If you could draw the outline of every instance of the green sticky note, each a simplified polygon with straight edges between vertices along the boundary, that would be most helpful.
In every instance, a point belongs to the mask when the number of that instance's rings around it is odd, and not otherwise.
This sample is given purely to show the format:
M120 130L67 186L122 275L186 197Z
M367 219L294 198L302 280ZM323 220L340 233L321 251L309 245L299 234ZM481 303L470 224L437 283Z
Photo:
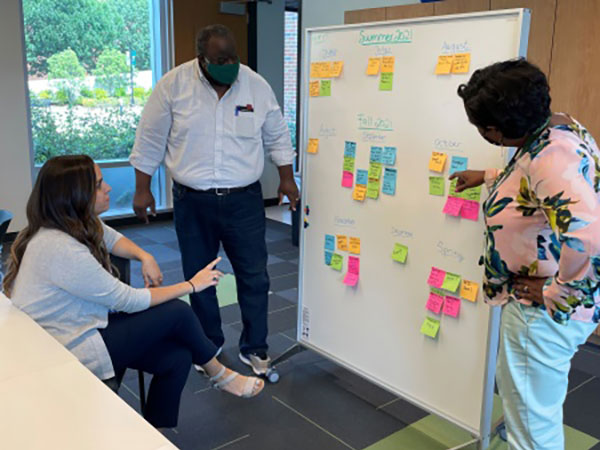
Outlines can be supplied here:
M377 199L379 195L380 186L380 182L377 180L369 179L367 186L367 191L366 195L368 198Z
M371 179L375 180L379 180L381 177L382 169L382 165L381 163L371 162L369 168L368 177Z
M460 284L461 278L461 276L453 273L446 272L446 273L443 284L442 284L441 288L448 291L452 292L456 292Z
M436 337L440 327L440 321L430 317L426 317L421 327L421 333L429 337L434 338Z
M445 181L443 177L431 176L429 178L429 195L444 196L445 190Z
M342 271L343 260L343 256L339 254L335 253L332 256L330 266L334 269L338 271Z
M320 84L320 91L319 96L330 96L331 94L331 80L322 80Z
M380 91L390 91L392 90L393 80L393 75L395 75L391 72L384 72L386 73L381 73L379 88Z
M343 170L346 171L354 173L355 162L355 158L349 156L345 156L344 159Z
M436 287L431 287L430 290L431 292L441 296L443 297L447 294L441 289L435 288Z
M396 243L393 250L392 257L393 260L401 263L405 263L406 261L408 251L408 247L404 245L397 243Z
M466 189L463 193L465 199L474 201L478 201L480 200L481 192L481 186L477 186L479 187L469 188L471 189Z

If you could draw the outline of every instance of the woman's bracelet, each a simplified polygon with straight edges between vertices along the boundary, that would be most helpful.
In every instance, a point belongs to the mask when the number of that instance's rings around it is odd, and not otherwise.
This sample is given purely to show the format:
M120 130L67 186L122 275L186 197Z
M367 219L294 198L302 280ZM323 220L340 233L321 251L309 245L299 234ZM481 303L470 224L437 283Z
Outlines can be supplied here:
M196 292L194 284L189 280L187 281L192 287L192 293L194 293L195 295Z

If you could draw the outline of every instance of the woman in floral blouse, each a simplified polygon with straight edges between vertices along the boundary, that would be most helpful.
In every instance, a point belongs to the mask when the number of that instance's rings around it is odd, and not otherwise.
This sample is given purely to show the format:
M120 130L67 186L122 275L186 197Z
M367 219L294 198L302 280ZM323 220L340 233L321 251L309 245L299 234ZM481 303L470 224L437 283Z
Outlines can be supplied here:
M469 120L486 140L492 144L516 148L516 152L505 169L469 170L455 174L450 178L457 178L457 191L486 183L490 194L483 206L486 225L486 249L482 261L485 266L484 292L487 302L493 305L503 305L500 343L496 379L503 403L509 446L515 449L564 449L562 407L567 391L570 362L579 345L584 343L597 326L600 317L600 151L590 133L569 115L551 113L549 89L545 75L535 66L522 59L497 63L475 72L467 84L459 87L458 94L463 100Z

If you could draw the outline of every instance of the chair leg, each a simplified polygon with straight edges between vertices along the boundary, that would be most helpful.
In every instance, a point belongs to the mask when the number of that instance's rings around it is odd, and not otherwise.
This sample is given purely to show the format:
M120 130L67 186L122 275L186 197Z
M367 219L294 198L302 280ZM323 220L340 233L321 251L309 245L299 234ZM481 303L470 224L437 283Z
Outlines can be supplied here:
M144 374L142 370L138 370L139 393L140 399L140 405L142 413L143 414L145 409L146 403L145 385L144 380Z

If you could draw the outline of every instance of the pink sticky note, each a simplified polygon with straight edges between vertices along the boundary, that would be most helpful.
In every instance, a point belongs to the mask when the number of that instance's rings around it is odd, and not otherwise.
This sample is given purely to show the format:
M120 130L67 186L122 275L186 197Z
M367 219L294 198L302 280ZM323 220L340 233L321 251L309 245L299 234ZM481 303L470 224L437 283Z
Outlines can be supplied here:
M443 213L453 216L459 216L461 209L463 206L463 199L449 196L443 209Z
M461 211L461 217L469 220L478 221L479 213L479 202L470 200L464 200L463 205Z
M450 316L454 317L458 317L460 309L461 301L460 299L452 296L446 296L443 309L443 313Z
M439 295L432 292L429 296L428 300L426 304L426 308L436 314L440 314L441 309L444 301L444 297Z
M356 286L357 283L359 278L358 274L347 272L347 273L343 281L343 283L349 286Z
M349 256L348 261L348 272L356 274L358 277L360 270L360 259L357 257L353 256Z
M345 171L343 171L342 186L343 187L352 188L353 184L353 172Z
M441 288L442 284L443 284L446 273L442 270L435 267L432 267L427 283L431 286L438 288Z

